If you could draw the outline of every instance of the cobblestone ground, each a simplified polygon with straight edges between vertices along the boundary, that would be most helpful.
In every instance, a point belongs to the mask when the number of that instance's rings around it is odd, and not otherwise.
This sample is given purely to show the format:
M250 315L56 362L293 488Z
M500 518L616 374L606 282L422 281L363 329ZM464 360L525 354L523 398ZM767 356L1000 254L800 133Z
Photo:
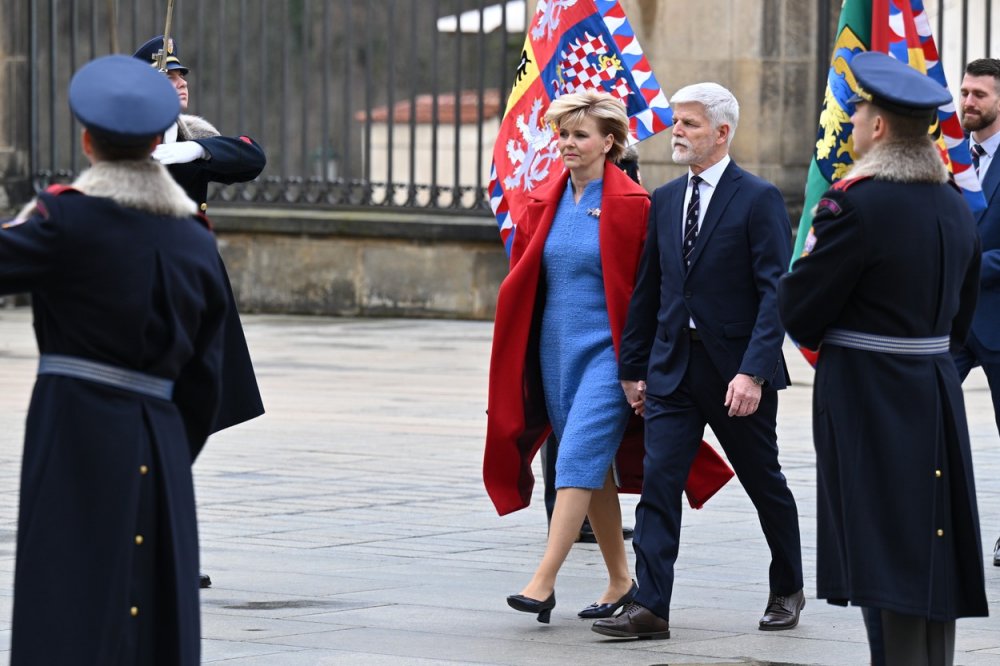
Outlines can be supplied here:
M507 608L504 596L519 591L539 560L547 532L541 502L511 516L497 517L483 489L480 476L491 324L479 322L350 319L250 316L244 320L268 414L214 437L195 465L204 571L212 576L213 588L202 591L203 659L206 663L252 665L379 664L788 664L855 665L868 663L861 613L815 600L815 479L810 423L811 373L790 346L786 351L795 385L780 396L779 440L784 468L799 505L808 602L796 631L760 632L755 627L767 597L767 550L753 510L741 486L732 482L701 511L686 511L673 605L671 641L606 641L575 615L603 591L602 566L596 545L576 545L558 581L558 606L548 626ZM23 422L36 361L28 311L0 309L0 652L9 645L18 479ZM976 370L966 385L986 557L1000 530L1000 448L984 377ZM956 664L1000 664L1000 569L986 563L988 594L994 618L959 621ZM637 498L624 495L623 507L627 522Z

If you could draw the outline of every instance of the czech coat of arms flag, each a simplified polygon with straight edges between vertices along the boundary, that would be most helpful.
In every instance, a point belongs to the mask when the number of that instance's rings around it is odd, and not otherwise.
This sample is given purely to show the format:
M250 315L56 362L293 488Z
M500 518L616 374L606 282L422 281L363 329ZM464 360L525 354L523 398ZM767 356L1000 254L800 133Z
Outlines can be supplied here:
M489 190L490 203L498 222L501 238L509 255L517 222L526 204L526 194L563 169L556 146L557 134L554 128L544 123L543 118L551 100L563 94L590 88L604 91L624 101L630 120L630 136L635 143L669 127L673 119L670 108L618 0L539 0L527 33L515 79L494 149Z

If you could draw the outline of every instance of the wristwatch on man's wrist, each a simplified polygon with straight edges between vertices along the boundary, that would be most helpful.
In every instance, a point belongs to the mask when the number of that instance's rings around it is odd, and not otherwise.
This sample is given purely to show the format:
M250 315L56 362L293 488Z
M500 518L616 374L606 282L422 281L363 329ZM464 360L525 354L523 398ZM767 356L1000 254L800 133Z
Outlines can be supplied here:
M750 375L752 382L756 385L761 387L766 383L766 379L763 377L755 375Z

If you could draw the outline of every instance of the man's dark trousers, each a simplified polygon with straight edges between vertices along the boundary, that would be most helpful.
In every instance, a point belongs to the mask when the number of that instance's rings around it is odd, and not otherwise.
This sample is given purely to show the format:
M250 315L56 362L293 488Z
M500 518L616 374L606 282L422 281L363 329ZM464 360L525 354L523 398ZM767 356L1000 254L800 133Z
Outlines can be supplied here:
M721 377L700 342L691 341L689 363L684 378L673 393L665 397L647 395L645 406L645 442L644 479L655 479L657 483L646 483L636 511L636 527L633 542L640 588L635 601L664 619L668 619L681 524L682 492L706 423L712 427L734 470L756 508L772 557L769 578L771 592L786 595L802 590L803 580L797 507L779 465L776 438L777 391L764 388L758 411L748 417L731 417L723 404L730 378Z

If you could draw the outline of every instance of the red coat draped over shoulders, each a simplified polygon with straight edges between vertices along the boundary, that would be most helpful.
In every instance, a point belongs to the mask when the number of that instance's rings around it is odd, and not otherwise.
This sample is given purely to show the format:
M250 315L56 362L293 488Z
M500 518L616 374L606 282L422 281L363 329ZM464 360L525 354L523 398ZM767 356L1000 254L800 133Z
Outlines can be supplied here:
M534 480L530 463L551 431L543 394L538 346L540 310L543 305L538 296L544 245L569 177L568 171L528 194L527 212L516 228L510 259L510 272L500 286L497 302L489 379L488 415L483 474L486 488L500 516L529 506ZM614 165L606 161L599 219L599 247L611 334L617 356L648 226L649 194ZM693 506L699 506L732 477L732 472L711 448L703 443L688 482L688 497ZM616 457L620 488L624 492L641 492L644 431L641 418L632 415ZM698 482L697 493L692 488L692 479Z

